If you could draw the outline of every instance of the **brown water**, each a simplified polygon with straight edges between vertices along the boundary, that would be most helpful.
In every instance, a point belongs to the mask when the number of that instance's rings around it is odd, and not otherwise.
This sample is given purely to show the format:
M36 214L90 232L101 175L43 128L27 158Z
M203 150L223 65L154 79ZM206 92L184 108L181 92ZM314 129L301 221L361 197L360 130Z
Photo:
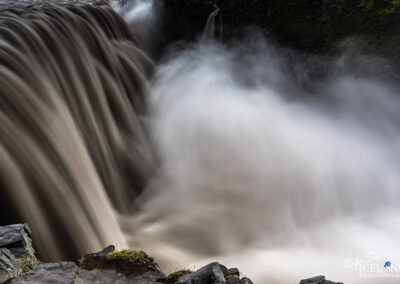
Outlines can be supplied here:
M117 214L131 214L133 200L143 189L147 178L154 166L152 156L144 129L145 121L142 116L145 112L144 97L149 86L147 79L153 68L153 63L139 48L131 31L121 17L106 4L55 4L42 2L33 5L8 3L0 13L0 70L1 142L0 153L1 181L21 215L32 226L36 246L44 257L52 260L74 256L98 249L108 242L126 246L126 242L117 220Z

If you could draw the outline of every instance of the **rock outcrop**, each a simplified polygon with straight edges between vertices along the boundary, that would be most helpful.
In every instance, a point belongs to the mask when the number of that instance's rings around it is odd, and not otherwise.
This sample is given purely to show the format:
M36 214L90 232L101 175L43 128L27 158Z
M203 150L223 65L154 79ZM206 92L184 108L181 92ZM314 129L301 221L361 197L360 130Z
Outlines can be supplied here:
M13 224L15 225L0 226L0 248L5 248L9 249L11 253L16 257L14 258L20 258L34 255L35 251L32 245L31 232L30 228L29 228L28 224Z
M19 273L20 266L15 257L8 249L4 248L0 248L0 283L3 283L15 277L18 277Z
M111 245L96 253L89 254L75 262L41 263L35 257L29 228L26 224L0 227L0 253L0 283L17 284L40 283L66 283L75 284L98 283L110 284L114 283L123 284L195 284L254 284L249 278L243 277L238 268L229 268L217 262L213 262L195 271L185 270L178 271L166 276L154 259L141 250L117 250ZM301 280L299 284L343 284L327 281L323 275L312 278Z
M325 276L317 276L315 277L314 277L306 279L300 281L300 284L342 284L344 283L337 282L333 282L325 279Z

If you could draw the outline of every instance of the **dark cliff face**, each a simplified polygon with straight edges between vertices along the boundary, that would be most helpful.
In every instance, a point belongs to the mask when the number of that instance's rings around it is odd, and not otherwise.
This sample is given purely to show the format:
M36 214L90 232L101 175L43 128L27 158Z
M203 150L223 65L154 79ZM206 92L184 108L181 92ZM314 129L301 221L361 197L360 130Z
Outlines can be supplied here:
M166 41L171 41L195 38L203 29L208 16L214 9L215 4L221 8L218 23L222 22L224 32L222 37L226 40L237 34L247 26L257 26L264 29L279 42L293 48L315 53L330 51L341 41L349 37L356 37L365 42L366 51L378 52L390 57L394 56L399 52L400 38L400 1L394 0L264 0L219 0L215 1L191 0L165 0L164 5L166 16L165 31Z

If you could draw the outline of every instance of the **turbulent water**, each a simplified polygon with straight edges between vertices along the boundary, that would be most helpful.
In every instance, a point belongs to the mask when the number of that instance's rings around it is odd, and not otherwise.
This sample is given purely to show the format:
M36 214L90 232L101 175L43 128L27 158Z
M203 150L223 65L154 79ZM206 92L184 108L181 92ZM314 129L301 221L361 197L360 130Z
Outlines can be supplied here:
M0 15L0 134L0 172L3 203L10 201L34 232L34 240L43 258L54 260L75 257L113 243L120 247L139 247L155 256L167 270L196 267L215 259L229 266L237 266L257 283L287 283L318 274L325 274L329 279L351 283L398 283L398 279L368 271L360 277L358 261L382 265L389 260L396 267L399 262L400 215L398 210L400 177L400 98L395 73L386 61L361 55L356 45L347 43L339 56L315 57L277 48L254 30L246 38L229 45L220 44L210 38L217 12L211 15L204 34L199 42L171 49L156 67L143 50L151 53L152 36L157 37L157 19L151 1L132 1L132 5L110 7L106 2L62 4L38 2L29 7L26 3L2 4Z

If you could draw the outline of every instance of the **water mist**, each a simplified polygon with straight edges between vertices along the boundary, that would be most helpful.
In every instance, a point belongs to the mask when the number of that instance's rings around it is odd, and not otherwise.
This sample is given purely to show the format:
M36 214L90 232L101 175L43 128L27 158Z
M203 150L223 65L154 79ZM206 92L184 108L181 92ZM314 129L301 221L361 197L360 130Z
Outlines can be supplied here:
M44 1L28 6L24 2L8 3L0 9L0 182L6 203L10 202L32 229L34 242L44 260L70 259L112 244L146 250L157 259L165 270L191 268L216 260L229 266L238 266L257 283L295 283L300 279L319 274L348 283L377 283L377 279L360 277L359 262L400 263L399 227L400 111L399 88L389 63L381 59L360 54L356 44L346 43L340 56L311 56L276 47L262 36L251 32L246 39L229 44L218 43L208 37L223 34L216 10L209 19L206 31L199 42L171 49L156 66L147 54L158 39L156 31L159 19L153 1L139 0L112 9L107 2L60 4ZM379 283L398 283L395 278L378 279Z
M397 86L377 78L369 71L371 67L390 69L383 61L357 54L353 46L349 46L340 57L313 58L309 55L308 66L295 58L288 61L286 51L280 51L261 37L256 36L243 43L229 47L210 42L201 42L174 53L157 69L149 102L151 113L153 138L161 162L159 172L144 196L136 202L141 205L141 212L133 223L133 242L149 246L174 269L183 264L194 263L198 266L216 259L228 265L238 265L259 283L293 283L309 275L320 274L349 283L376 283L376 279L360 278L358 269L351 266L355 258L364 259L373 253L382 257L379 261L399 261L400 246L397 241L400 233L398 205L399 197L399 139L400 103ZM304 74L318 64L329 71L317 80ZM354 70L348 57L350 52L353 61L362 66L366 71ZM386 278L379 283L396 283L395 279ZM310 84L312 88L303 88L299 82Z

